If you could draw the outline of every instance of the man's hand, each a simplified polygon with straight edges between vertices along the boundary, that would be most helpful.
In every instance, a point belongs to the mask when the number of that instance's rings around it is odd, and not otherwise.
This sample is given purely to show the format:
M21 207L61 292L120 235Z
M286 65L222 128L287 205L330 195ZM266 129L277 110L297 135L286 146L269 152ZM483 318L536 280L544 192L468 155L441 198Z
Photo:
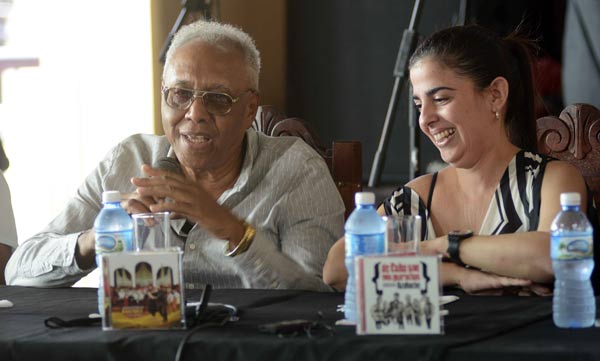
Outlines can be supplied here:
M182 216L193 222L197 223L218 238L230 240L230 247L234 247L242 238L245 230L242 222L226 208L218 204L214 198L198 182L188 179L183 175L177 174L160 169L153 168L147 165L142 165L142 171L150 177L146 178L132 178L131 183L138 187L136 192L144 199L169 199L169 201L156 203L147 205L151 212L159 212L168 211Z
M150 197L144 197L140 196L137 192L132 192L134 193L122 194L121 207L129 214L146 213L151 212L149 207L153 204L158 203L156 200Z
M85 270L92 268L95 264L95 234L93 229L89 229L78 236L75 254L76 261L80 269ZM150 212L150 205L157 203L154 198L141 196L136 192L122 195L121 206L128 214L145 213Z

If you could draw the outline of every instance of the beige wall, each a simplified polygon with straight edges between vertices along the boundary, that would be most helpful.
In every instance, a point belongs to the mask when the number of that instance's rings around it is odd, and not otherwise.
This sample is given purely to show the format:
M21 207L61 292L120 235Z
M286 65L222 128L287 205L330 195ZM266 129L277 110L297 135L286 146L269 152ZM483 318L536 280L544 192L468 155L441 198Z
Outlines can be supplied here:
M286 1L282 0L220 0L220 21L234 24L250 34L255 40L262 57L262 69L260 78L261 104L275 105L279 109L285 111L286 45ZM154 67L154 107L155 133L163 134L160 116L160 87L162 71L162 65L158 59L163 44L181 9L181 1L167 0L151 0L153 61ZM213 15L218 15L213 10Z

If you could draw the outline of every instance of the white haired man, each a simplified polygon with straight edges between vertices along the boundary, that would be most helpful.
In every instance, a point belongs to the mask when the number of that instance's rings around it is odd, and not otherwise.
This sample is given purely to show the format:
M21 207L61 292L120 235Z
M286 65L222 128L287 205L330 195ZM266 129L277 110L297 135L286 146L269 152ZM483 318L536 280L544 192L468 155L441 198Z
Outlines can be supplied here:
M184 275L186 288L200 287L208 283L217 288L271 288L332 290L321 281L321 272L329 247L342 235L344 206L322 158L300 139L291 137L272 138L256 132L251 127L259 102L258 82L261 58L250 36L233 26L212 22L199 21L181 28L174 38L166 57L162 83L162 119L165 136L135 135L117 145L86 180L61 214L44 230L18 247L7 265L7 283L15 285L52 286L72 284L95 266L93 222L101 207L100 198L103 190L118 190L136 195L123 204L129 213L170 211L181 217L171 223L175 238L184 249ZM181 174L149 166L163 157L175 158L180 165ZM173 201L155 202L166 197Z

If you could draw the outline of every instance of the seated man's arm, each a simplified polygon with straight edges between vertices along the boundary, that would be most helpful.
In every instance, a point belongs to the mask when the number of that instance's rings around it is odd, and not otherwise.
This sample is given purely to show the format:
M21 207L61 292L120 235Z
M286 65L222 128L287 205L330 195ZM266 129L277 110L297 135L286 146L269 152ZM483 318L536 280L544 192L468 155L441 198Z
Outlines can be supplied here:
M279 246L273 243L268 234L263 233L258 224L256 234L252 244L248 251L234 258L236 265L250 288L269 288L302 289L324 291L332 291L331 287L322 282L322 270L329 249L343 233L344 205L325 164L319 156L310 159L301 166L294 186L274 208L279 220Z
M141 163L138 159L140 152L135 153L124 148L139 147L140 137L132 137L113 148L78 189L76 195L69 200L65 208L43 231L35 235L18 246L9 260L5 271L6 283L12 285L43 287L70 286L91 271L95 264L93 260L93 223L101 207L101 195L103 190L110 189L130 192L133 188L128 179L137 171L130 164Z
M7 284L23 286L46 287L68 286L73 284L89 271L88 267L80 268L75 259L75 254L78 237L86 231L92 228L94 219L99 210L99 204L94 206L87 204L78 196L70 200L66 208L40 233L27 240L17 247L6 266L5 275Z
M0 244L0 285L5 285L4 269L10 257L12 251L12 247L2 244Z
M5 267L10 257L13 248L17 248L17 234L11 199L10 190L7 182L2 171L0 169L0 285L6 285L4 274Z
M137 193L143 197L170 198L170 202L155 203L149 207L154 212L169 211L183 216L198 226L193 228L187 236L186 247L190 255L188 259L198 263L197 268L189 261L185 269L188 273L186 282L193 283L212 282L216 286L229 285L227 279L234 279L241 287L322 290L332 290L322 282L322 270L329 248L343 233L344 206L338 191L322 158L301 140L296 140L292 146L279 148L275 161L267 154L255 172L254 184L225 200L228 205L219 204L203 186L183 175L167 174L162 170L144 166L143 170L148 177L142 178L134 177L131 182L137 186ZM225 254L234 250L247 235L242 222L247 221L256 231L250 242L246 239L242 245L244 250L230 258Z

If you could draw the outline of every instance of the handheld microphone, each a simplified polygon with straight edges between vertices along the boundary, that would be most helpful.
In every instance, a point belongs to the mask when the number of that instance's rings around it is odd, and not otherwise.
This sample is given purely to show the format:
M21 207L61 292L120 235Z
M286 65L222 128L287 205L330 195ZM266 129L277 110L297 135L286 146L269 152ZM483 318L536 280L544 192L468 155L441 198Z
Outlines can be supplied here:
M152 166L154 168L165 170L177 174L183 174L179 161L175 158L168 157L164 157L157 160Z
M158 159L152 166L154 168L165 170L176 174L183 175L183 171L179 162L176 158L166 157ZM175 232L180 239L185 242L189 233L195 224L186 219L184 224L179 232ZM164 198L166 202L172 202L172 199L168 198ZM206 292L210 292L210 288L209 290Z
M175 158L168 157L164 157L157 160L152 166L153 168L158 169L165 170L175 174L179 174L179 175L183 174L179 161ZM165 198L164 201L168 202L171 201L169 198Z

